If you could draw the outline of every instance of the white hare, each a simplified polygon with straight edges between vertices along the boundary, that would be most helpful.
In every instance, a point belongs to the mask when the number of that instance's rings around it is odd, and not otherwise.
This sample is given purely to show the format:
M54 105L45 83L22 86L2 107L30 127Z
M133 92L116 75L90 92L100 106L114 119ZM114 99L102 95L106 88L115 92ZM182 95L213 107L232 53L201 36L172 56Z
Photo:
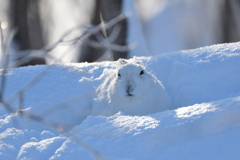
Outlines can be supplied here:
M126 114L131 115L143 115L157 112L165 110L170 108L171 104L170 99L163 86L159 80L153 75L145 71L145 67L143 65L141 61L135 62L130 62L126 60L121 59L118 61L118 65L114 73L113 73L108 77L105 80L96 90L97 96L94 100L92 111L92 115L97 115L110 116L120 111Z

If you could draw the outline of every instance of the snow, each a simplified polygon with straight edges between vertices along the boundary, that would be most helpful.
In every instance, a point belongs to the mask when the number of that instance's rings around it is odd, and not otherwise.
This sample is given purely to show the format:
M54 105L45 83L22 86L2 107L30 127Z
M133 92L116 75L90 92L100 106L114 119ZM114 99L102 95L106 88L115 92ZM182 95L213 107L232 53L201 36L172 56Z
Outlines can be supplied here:
M77 63L49 65L31 66L8 70L6 76L7 80L4 98L12 106L18 107L19 101L18 96L11 98L18 90L22 88L38 74L44 71L44 75L35 85L23 89L23 105L26 113L44 116L47 120L58 124L58 130L28 119L23 119L13 114L9 114L2 106L0 110L0 159L95 159L97 154L89 153L89 146L98 151L104 159L165 159L169 160L186 159L228 159L237 160L240 156L239 148L240 144L240 82L240 43L231 43L215 45L196 49L163 54L151 57L133 57L133 61L141 60L148 70L160 80L168 93L175 109L139 116L126 114L121 111L110 117L91 115L91 108L96 89L115 69L117 62L86 63ZM70 139L66 135L75 136Z

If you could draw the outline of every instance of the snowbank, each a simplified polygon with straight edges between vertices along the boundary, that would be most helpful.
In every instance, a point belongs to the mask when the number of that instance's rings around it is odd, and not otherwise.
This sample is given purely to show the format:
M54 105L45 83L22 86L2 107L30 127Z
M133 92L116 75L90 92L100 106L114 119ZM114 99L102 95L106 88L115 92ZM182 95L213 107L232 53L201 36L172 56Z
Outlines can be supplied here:
M163 54L153 57L133 57L137 60L142 60L147 67L162 83L169 95L176 109L143 116L130 116L123 113L118 113L111 117L91 116L92 99L95 95L95 90L107 75L112 73L116 66L115 62L71 64L59 65L26 67L10 70L7 74L7 81L4 99L7 100L34 77L45 70L44 75L38 82L31 87L24 90L24 107L26 112L36 114L60 125L64 131L81 139L101 153L105 159L186 159L238 159L240 155L238 149L240 145L240 120L239 116L240 112L240 43L217 45L172 53ZM94 156L78 144L55 131L43 125L11 115L1 107L0 118L0 159L94 159ZM18 106L18 96L14 100L8 102L13 106Z

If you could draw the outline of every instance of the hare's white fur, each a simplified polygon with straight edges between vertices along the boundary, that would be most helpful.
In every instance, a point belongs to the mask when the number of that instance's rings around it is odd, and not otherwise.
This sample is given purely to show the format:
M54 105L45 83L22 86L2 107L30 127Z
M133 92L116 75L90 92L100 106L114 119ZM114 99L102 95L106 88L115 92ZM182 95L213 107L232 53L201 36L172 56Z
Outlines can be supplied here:
M161 82L153 75L147 72L145 68L141 62L129 62L126 60L120 59L118 62L118 66L115 71L115 72L108 76L102 84L96 89L97 96L94 100L92 114L97 115L110 116L120 111L126 114L131 115L143 115L157 112L165 110L170 108L171 104L170 99L163 86Z

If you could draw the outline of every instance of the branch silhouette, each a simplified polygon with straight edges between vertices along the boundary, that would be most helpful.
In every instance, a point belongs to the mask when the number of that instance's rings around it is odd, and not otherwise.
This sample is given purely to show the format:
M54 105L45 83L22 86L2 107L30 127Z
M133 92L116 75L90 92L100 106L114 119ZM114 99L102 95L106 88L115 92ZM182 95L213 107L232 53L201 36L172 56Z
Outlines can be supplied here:
M106 23L102 23L96 26L89 26L85 25L77 26L67 31L62 35L58 41L50 45L48 45L39 50L29 50L19 53L19 57L24 57L17 60L11 64L9 64L8 59L10 58L9 51L14 37L18 30L16 29L11 30L5 42L2 28L0 26L1 42L1 75L0 102L0 106L4 107L10 114L21 117L30 121L35 121L50 127L57 131L61 134L71 139L85 149L90 153L97 159L102 160L104 156L98 151L75 135L71 134L68 132L64 132L64 129L56 123L46 119L46 117L54 113L55 111L64 109L70 106L70 104L75 104L85 99L93 96L93 93L87 93L84 95L78 96L68 100L49 107L38 115L30 112L26 112L24 106L25 92L29 90L48 74L49 74L52 69L54 65L49 65L36 76L34 77L26 84L15 93L6 98L4 97L4 93L6 85L6 75L9 69L14 67L19 66L24 63L29 61L35 57L42 57L50 59L54 61L54 63L61 63L63 58L67 53L71 49L76 46L76 44L80 42L93 47L100 48L107 48L107 51L111 50L124 51L129 50L135 46L131 44L124 46L114 44L110 43L118 36L120 28L118 27L114 27L113 32L107 39L103 37L98 37L99 42L95 41L89 39L90 36L96 34L101 30L110 28L121 21L129 16L128 12L127 14L122 14L118 16ZM59 58L54 57L49 54L48 53L56 48L59 45L69 45L68 49L62 53L61 57ZM73 39L67 40L68 36L73 33L81 29L87 30L82 34ZM18 100L18 106L13 106L11 103L16 100Z

